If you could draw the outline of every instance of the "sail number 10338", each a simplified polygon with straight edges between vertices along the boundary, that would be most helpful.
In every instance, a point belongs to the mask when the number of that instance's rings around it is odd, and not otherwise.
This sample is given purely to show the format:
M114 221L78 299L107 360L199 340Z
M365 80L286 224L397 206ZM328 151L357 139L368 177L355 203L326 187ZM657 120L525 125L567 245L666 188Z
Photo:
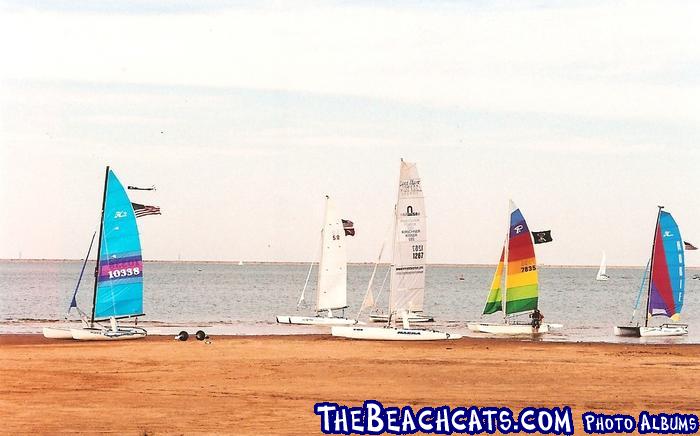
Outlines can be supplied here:
M141 271L139 267L135 267L133 268L118 269L110 271L109 272L109 278L111 279L115 278L132 276L139 275Z
M412 251L413 259L422 259L424 254L423 251L423 246L422 244L420 245L413 245L412 247Z

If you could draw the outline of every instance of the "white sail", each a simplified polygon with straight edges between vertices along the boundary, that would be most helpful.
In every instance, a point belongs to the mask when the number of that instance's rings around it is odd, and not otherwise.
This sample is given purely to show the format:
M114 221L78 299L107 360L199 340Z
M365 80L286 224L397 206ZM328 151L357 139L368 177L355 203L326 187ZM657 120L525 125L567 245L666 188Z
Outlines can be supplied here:
M596 278L596 280L606 280L609 278L606 273L606 255L604 250L602 253L602 257L601 262Z
M326 195L326 208L322 236L321 257L319 265L317 289L316 311L339 309L347 307L346 288L347 270L345 244L345 236L342 222L337 213L333 201Z
M395 212L395 221L393 247L393 264L391 273L390 296L390 303L389 308L391 313L399 313L403 311L418 312L423 311L423 305L425 286L426 215L424 205L424 199L421 182L415 163L409 163L402 160L401 163L398 196Z

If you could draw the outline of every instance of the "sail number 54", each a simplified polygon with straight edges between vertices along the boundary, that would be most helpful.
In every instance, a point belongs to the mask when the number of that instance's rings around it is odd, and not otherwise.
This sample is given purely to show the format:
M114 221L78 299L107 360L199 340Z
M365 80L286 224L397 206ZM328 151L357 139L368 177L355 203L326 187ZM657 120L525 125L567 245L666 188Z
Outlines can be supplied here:
M110 279L115 278L132 276L141 274L140 273L140 269L139 267L136 267L132 268L128 268L109 271L109 277Z

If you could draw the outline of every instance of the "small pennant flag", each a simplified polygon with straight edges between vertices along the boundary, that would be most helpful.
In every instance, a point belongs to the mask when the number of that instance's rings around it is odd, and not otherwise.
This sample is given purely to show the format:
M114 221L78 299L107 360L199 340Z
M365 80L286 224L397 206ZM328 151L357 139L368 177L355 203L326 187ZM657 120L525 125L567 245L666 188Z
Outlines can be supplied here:
M156 187L154 185L150 187L145 187L145 188L129 185L131 186L127 186L127 189L130 190L134 190L151 191L155 191L156 189Z
M161 215L160 207L156 206L152 206L144 205L136 203L131 203L136 217L140 217L148 215Z
M546 231L532 232L533 239L535 244L547 243L553 241L553 239L551 235L551 229Z
M343 229L344 227L345 236L354 236L355 234L354 224L352 221L348 220L342 219Z
M698 250L698 247L694 246L693 244L686 241L684 241L684 244L685 250L691 251L696 250Z

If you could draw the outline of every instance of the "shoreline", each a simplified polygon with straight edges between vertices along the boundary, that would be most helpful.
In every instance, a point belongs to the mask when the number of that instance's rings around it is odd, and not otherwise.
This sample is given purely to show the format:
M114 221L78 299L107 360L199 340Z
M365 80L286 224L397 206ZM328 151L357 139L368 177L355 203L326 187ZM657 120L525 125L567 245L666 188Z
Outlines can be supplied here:
M3 375L3 394L0 398L0 418L7 433L50 433L65 432L135 434L171 433L264 434L319 434L319 417L314 414L314 403L327 401L349 406L361 406L364 400L373 399L387 406L447 406L508 407L516 412L525 407L572 407L576 434L583 434L580 415L587 411L636 415L641 411L673 413L696 413L700 406L696 388L700 383L700 346L653 345L564 343L471 338L430 342L359 341L316 335L237 337L211 337L211 344L194 340L183 342L161 336L129 341L99 342L45 339L39 335L0 335L0 371ZM88 396L108 400L109 412L95 418L96 405L84 403ZM672 385L674 395L657 395Z
M310 262L306 261L243 261L244 265L239 265L237 260L148 260L144 260L143 263L158 263L205 264L214 264L238 266L264 265L281 266L308 266ZM42 262L55 263L81 262L85 259L22 259L12 258L10 259L0 259L0 263L38 263ZM494 268L498 265L489 263L483 264L441 263L427 263L427 267L448 268ZM538 267L550 268L573 269L597 269L600 265L575 265L553 264L538 264ZM640 270L644 269L644 265L607 265L607 269L629 269ZM348 265L357 266L373 266L375 262L348 262ZM687 270L700 270L700 265L696 266L687 266ZM382 262L379 265L383 267L387 267L391 264Z

